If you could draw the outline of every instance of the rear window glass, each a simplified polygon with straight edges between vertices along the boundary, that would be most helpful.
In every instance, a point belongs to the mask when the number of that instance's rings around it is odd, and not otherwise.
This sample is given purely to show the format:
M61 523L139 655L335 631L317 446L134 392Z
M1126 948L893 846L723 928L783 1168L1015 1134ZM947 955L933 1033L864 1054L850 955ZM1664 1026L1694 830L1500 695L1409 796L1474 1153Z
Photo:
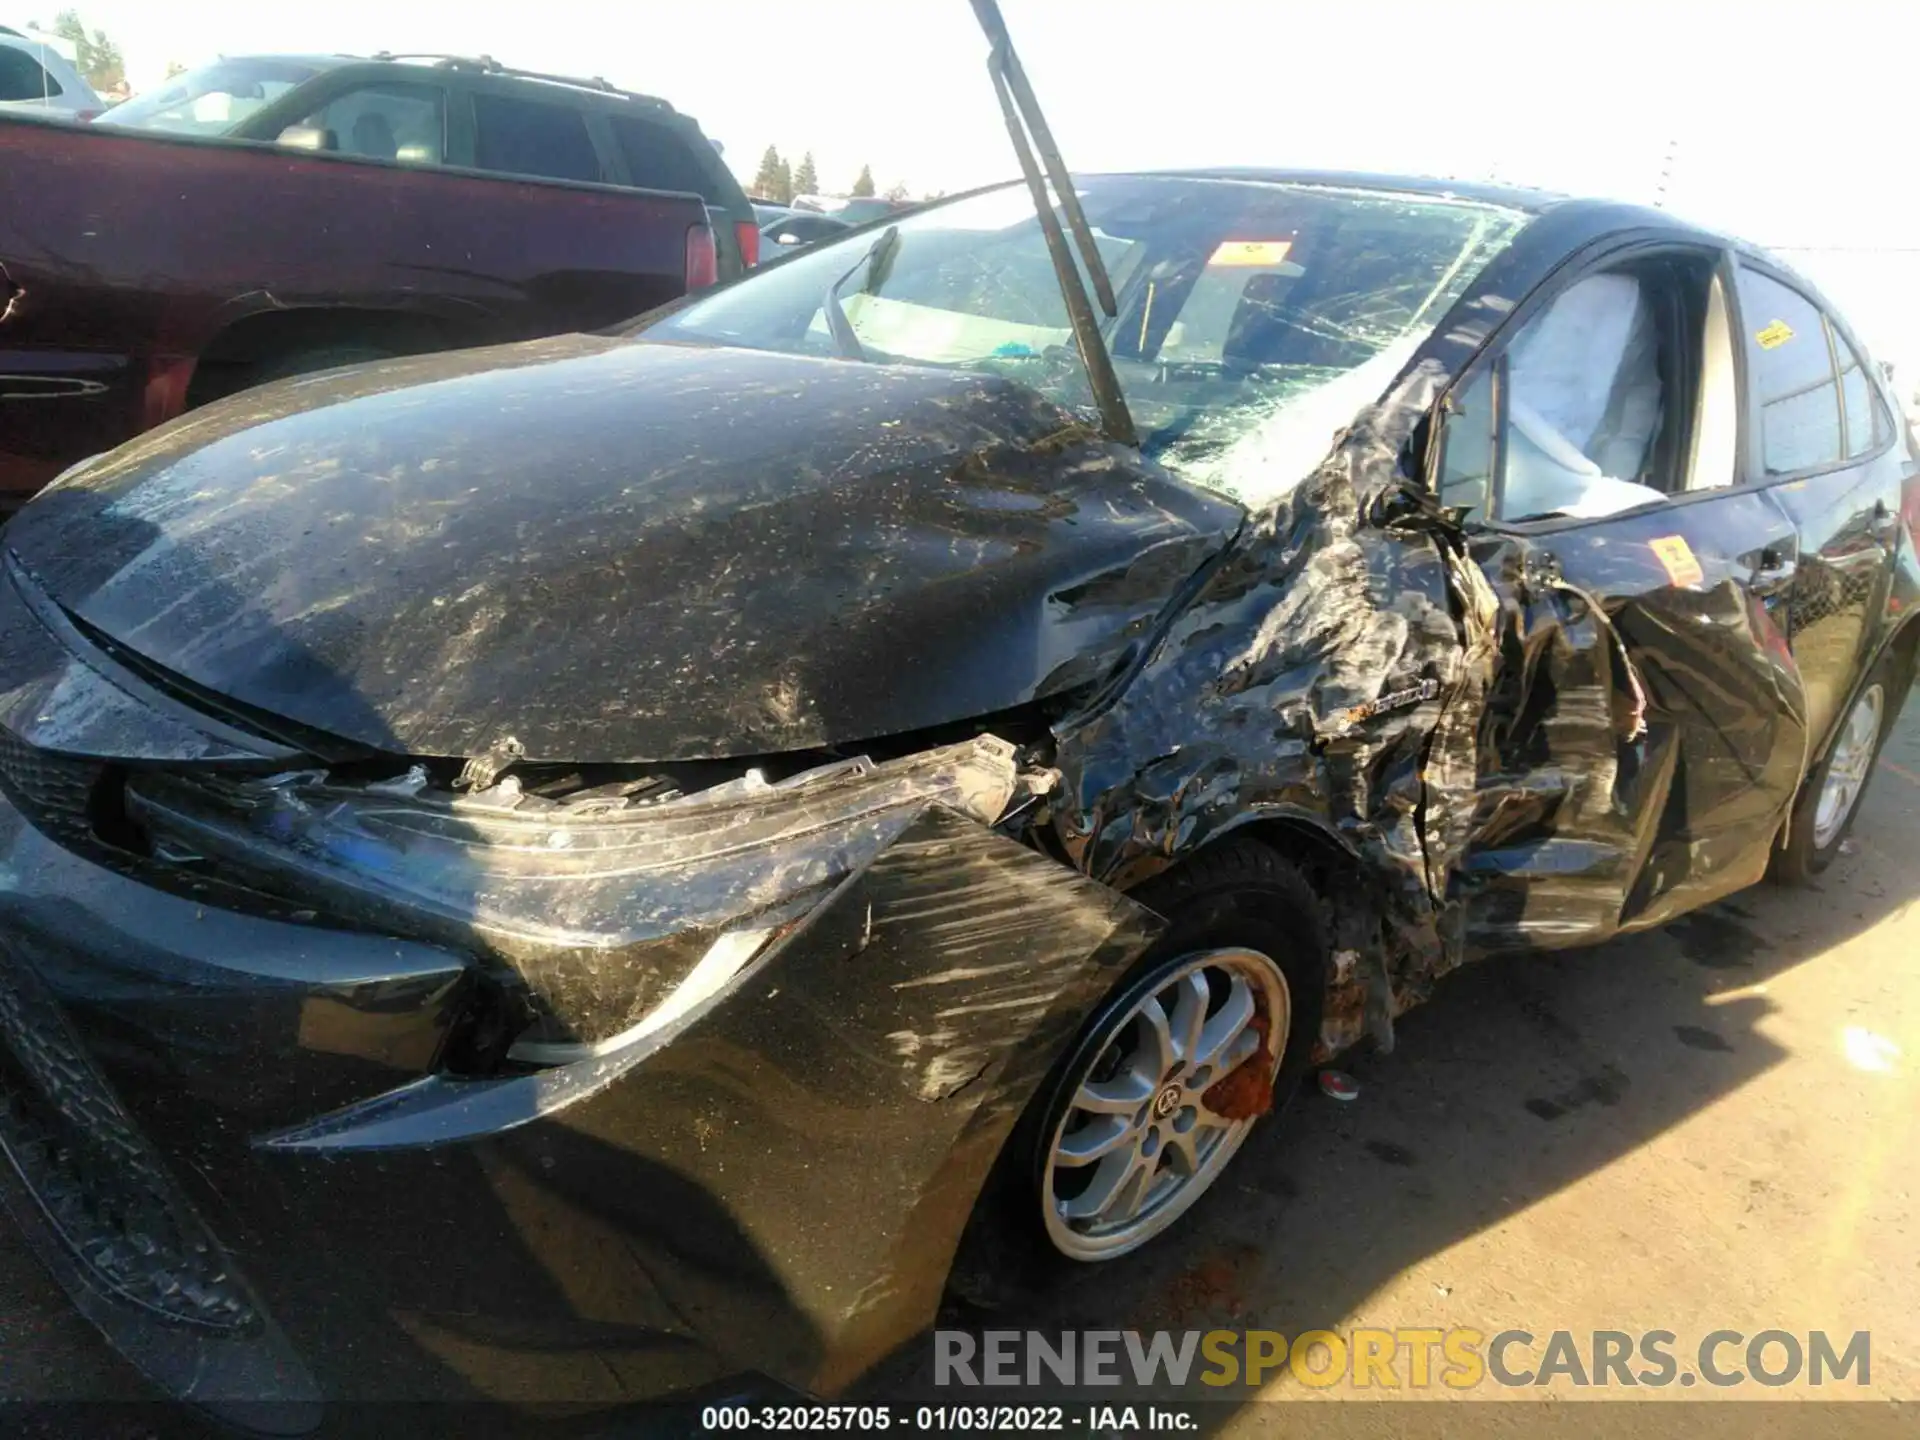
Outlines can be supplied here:
M687 136L673 126L633 116L613 116L611 122L633 184L645 188L697 194L714 204L724 204L727 197L719 193L711 168L702 164Z
M31 55L6 45L0 45L0 101L29 101L62 95L62 87Z
M476 132L476 165L483 170L554 179L599 182L604 177L582 113L569 107L490 94L476 94L473 98Z

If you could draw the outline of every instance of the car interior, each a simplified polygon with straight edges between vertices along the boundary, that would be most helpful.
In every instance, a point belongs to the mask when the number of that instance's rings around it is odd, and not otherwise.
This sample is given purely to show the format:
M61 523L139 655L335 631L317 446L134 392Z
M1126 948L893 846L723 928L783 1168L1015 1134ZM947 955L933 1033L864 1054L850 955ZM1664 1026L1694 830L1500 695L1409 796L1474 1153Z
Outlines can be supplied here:
M444 120L438 92L426 87L393 85L366 87L340 95L299 124L282 130L279 142L361 157L413 164L441 164L444 157Z
M1440 500L1467 515L1510 522L1598 518L1662 502L1675 494L1733 483L1738 404L1731 331L1723 283L1705 254L1667 254L1647 258L1578 278L1537 311L1451 397L1439 478Z

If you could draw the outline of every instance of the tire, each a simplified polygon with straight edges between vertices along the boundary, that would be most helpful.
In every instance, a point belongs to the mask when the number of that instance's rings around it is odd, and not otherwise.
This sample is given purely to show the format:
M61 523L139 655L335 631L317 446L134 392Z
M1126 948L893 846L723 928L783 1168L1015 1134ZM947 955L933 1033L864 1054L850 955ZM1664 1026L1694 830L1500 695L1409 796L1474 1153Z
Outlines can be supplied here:
M1299 871L1271 848L1250 838L1228 838L1133 895L1168 920L1167 931L1098 1004L1056 1061L1013 1131L971 1220L949 1291L961 1304L995 1310L1139 1248L1169 1230L1213 1188L1261 1117L1286 1108L1308 1071L1321 1019L1331 949L1327 911ZM1142 1006L1156 1000L1175 1030L1184 1016L1206 1015L1198 1036L1227 1035L1244 1008L1240 979L1266 1024L1248 1023L1224 1061L1213 1071L1176 1059L1177 1077L1126 1063L1152 1050ZM1087 1165L1067 1165L1063 1156L1096 1148L1131 1122L1143 1156L1167 1150L1131 1196L1144 1223L1103 1227L1099 1219L1068 1221L1058 1207L1085 1204L1125 1161L1124 1146ZM1144 1103L1131 1117L1083 1112L1075 1102L1095 1092ZM1276 980L1285 1023L1275 1024L1273 994L1260 987Z
M365 344L339 343L294 350L251 366L240 388L247 389L274 381L336 368L391 358L395 352Z
M1806 884L1826 870L1837 858L1853 824L1875 763L1898 716L1912 674L1891 653L1876 665L1850 707L1825 757L1808 777L1795 804L1783 841L1769 862L1768 879L1781 884Z

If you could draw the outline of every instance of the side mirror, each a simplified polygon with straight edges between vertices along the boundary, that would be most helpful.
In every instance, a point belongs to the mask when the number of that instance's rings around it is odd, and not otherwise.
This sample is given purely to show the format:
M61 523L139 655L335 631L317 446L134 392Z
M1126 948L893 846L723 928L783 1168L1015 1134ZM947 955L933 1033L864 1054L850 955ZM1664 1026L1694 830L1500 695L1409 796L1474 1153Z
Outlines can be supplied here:
M276 143L282 146L318 151L335 149L330 132L324 128L304 125L292 125L283 129L276 138Z

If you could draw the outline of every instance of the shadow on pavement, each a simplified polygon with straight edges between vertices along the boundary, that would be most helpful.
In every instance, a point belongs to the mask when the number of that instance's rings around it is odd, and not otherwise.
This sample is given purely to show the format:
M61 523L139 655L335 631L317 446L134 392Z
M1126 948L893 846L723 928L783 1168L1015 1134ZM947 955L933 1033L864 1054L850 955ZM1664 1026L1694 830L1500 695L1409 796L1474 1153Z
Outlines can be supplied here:
M1442 983L1431 1002L1401 1019L1394 1053L1352 1052L1342 1064L1363 1089L1358 1104L1340 1105L1308 1089L1282 1119L1257 1131L1219 1186L1173 1231L1121 1264L1085 1268L1041 1300L989 1313L959 1307L947 1321L970 1329L1103 1330L1338 1330L1400 1272L1580 1181L1739 1090L1789 1057L1761 1028L1776 1008L1765 983L1878 925L1920 895L1920 875L1909 859L1920 844L1920 706L1910 705L1865 800L1850 854L1807 890L1759 886L1649 933L1559 954L1502 957L1467 966ZM1030 1402L1032 1391L933 1391L931 1342L925 1337L904 1348L873 1382L873 1394ZM1205 1430L1222 1427L1240 1407L1213 1403L1198 1412ZM1194 1384L1157 1393L1167 1401L1190 1402L1207 1394ZM1302 1392L1274 1372L1266 1398ZM1376 1404L1367 1409L1384 1435L1399 1428ZM1617 1243L1617 1236L1595 1234L1596 1248ZM1080 1389L1076 1403L1109 1398Z

